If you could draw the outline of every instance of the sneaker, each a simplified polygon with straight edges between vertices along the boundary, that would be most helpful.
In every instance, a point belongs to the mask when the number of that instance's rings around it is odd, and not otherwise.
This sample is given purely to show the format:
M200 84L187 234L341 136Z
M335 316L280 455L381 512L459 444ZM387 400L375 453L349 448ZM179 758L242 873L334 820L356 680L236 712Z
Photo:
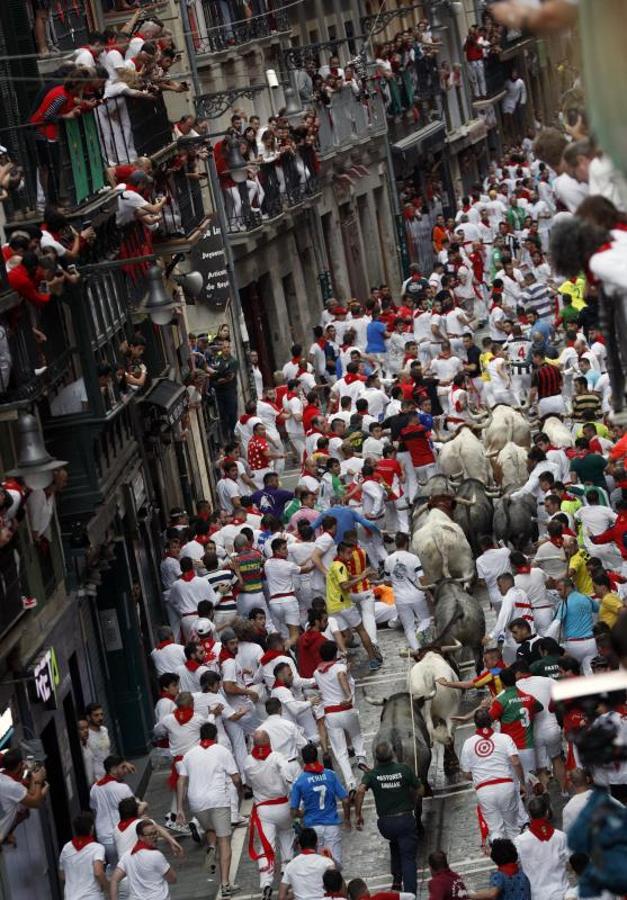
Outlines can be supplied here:
M271 900L273 891L272 885L267 885L263 888L262 895L262 900Z
M215 873L216 869L216 850L215 846L209 846L206 852L204 865L206 870L211 874Z
M234 828L240 827L247 826L249 821L249 817L244 815L240 815L231 822L231 827Z
M381 651L378 645L374 644L373 647L374 652L376 658L383 662L383 656Z
M370 671L376 671L382 667L382 661L376 658L369 660L368 667Z
M232 883L228 883L221 886L221 898L227 898L231 897L234 893L238 892L240 888L238 884Z
M191 819L188 824L189 830L192 838L196 843L201 844L202 842L202 838L198 828L197 820Z
M180 824L175 821L171 821L171 822L165 826L171 831L175 833L180 837L191 836L191 832L190 828L188 824Z

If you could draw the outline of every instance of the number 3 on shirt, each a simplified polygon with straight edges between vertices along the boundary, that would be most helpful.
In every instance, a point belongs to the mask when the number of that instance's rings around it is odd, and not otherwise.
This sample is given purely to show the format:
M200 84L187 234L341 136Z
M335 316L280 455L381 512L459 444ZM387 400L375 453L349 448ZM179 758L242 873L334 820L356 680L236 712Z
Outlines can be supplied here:
M313 786L313 791L319 794L319 809L322 810L325 808L325 801L327 788L326 785Z

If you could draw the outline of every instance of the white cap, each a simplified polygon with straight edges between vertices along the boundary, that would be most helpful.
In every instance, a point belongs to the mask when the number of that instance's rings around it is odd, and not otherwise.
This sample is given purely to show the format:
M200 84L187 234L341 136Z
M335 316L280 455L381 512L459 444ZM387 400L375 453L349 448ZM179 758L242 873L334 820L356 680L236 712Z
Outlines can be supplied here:
M205 618L198 618L195 629L197 634L203 637L213 633L214 627L213 623L209 619Z

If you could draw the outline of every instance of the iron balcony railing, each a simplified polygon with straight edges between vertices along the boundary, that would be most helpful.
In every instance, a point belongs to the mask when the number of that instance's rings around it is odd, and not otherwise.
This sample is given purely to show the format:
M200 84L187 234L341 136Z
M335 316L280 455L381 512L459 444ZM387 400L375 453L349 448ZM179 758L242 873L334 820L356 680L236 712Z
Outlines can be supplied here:
M341 148L366 140L370 137L388 131L383 96L376 87L366 95L360 97L349 87L345 87L332 95L329 105L315 104L319 122L318 143L320 155L326 157Z
M236 0L195 0L189 6L189 11L193 41L199 54L219 51L290 30L288 11L283 5L273 8L274 4L265 0L254 0L249 8Z
M83 46L86 42L88 30L88 24L84 0L55 0L50 5L49 30L49 37L54 47L63 52L68 52Z

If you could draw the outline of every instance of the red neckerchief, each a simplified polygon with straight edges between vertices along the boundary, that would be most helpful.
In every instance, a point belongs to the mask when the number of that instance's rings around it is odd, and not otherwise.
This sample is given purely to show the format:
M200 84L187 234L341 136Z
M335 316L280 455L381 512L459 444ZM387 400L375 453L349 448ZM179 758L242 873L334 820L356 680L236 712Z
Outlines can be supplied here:
M236 659L235 654L231 652L228 648L224 642L222 644L219 656L219 661L222 662L229 659Z
M189 571L184 573L180 576L182 580L189 583L195 577L195 573L193 569Z
M200 642L205 654L205 663L216 658L213 652L213 648L216 642L211 638L206 638L200 641Z
M529 574L531 571L531 565L522 565L517 567L517 574Z
M317 854L317 851L312 849L302 849L300 852L301 855L313 855Z
M297 391L291 391L288 390L285 395L288 401L289 400L299 397Z
M563 536L557 536L555 537L550 537L549 539L551 543L555 546L559 548L563 548L564 543Z
M91 835L86 836L81 836L73 837L71 840L72 843L77 852L79 852L86 846L91 843L95 843L95 837Z
M122 819L118 822L117 827L120 832L124 832L132 823L138 821L137 817L129 817L131 818Z
M300 355L299 357L292 357L290 361L291 361L291 363L301 368L302 364Z
M160 699L166 699L173 700L172 696L166 691L162 690L159 695Z
M322 773L324 771L324 767L322 763L318 762L314 762L312 763L308 763L303 766L305 772L310 772L318 774Z
M183 725L189 722L194 715L194 711L193 707L179 707L174 712L174 716L179 725Z
M276 688L285 687L286 687L285 683L278 679L275 679L275 680L272 686L272 689Z
M272 751L271 745L257 745L252 747L251 754L255 759L260 760L265 760L269 756Z
M328 342L325 338L321 338L316 341L317 345L324 351L326 347Z
M205 749L207 749L212 746L216 745L217 742L214 740L206 739L202 739L200 742L200 746Z
M545 842L550 840L554 833L555 829L546 818L530 819L529 826L529 831L539 840Z
M197 535L195 536L194 540L198 543L203 547L212 540L211 536L208 532L207 534Z
M273 650L267 650L262 656L259 661L259 665L263 666L277 658L285 655L283 651Z
M244 425L245 424L254 416L247 414L243 414L239 419L240 424Z
M164 648L175 643L173 639L168 639L161 641L156 645L155 649L159 650Z
M332 666L336 664L336 660L333 660L329 662L321 662L318 666L316 670L324 674L329 671Z
M192 659L187 659L185 663L185 667L191 672L195 672L202 664L196 660Z
M153 850L157 849L153 847L140 839L136 843L133 848L131 852L132 855L142 850Z
M95 783L98 786L104 786L109 783L116 782L121 783L121 780L109 774L107 774Z
M494 733L492 728L481 727L476 729L475 734L486 738L491 737Z
M345 385L349 385L357 381L364 381L365 377L355 373L347 373L344 377Z
M513 876L519 872L519 867L517 863L511 862L498 866L498 871L499 871L508 876Z

